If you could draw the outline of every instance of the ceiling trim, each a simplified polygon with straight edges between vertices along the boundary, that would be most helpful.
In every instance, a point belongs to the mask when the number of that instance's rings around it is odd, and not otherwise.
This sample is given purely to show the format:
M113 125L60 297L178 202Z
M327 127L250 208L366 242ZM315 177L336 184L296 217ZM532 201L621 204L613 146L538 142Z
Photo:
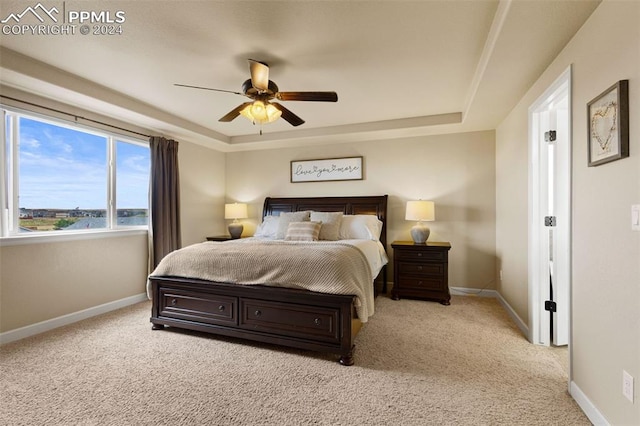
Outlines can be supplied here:
M464 105L463 120L467 117L468 113L472 106L488 65L494 52L512 3L512 0L501 0L497 9L479 61L474 74Z
M0 46L2 78L2 84L11 87L21 90L34 93L34 87L40 86L47 92L72 92L79 101L83 100L95 107L96 112L114 117L120 120L128 118L131 113L143 116L166 125L183 129L226 144L230 142L230 137L213 130L173 115L155 106L144 103L136 99L68 72L44 63L7 48ZM5 77L9 77L13 74L32 83L28 85L18 85L7 82ZM49 93L35 93L40 96L51 97ZM145 123L132 122L131 124L146 126ZM164 133L164 128L155 129L160 133ZM87 108L87 105L80 104L78 106ZM63 96L56 96L57 99L63 99Z
M301 129L294 131L280 132L264 135L244 135L231 137L231 144L235 145L253 142L259 142L276 140L297 139L302 139L319 136L325 137L338 134L343 135L367 132L385 131L418 128L448 124L458 124L462 122L462 112L451 113L417 117L371 122L307 129Z
M299 129L283 132L243 135L230 137L203 126L181 118L148 104L58 68L54 67L7 48L0 46L0 56L2 56L2 85L41 97L50 98L56 94L56 99L72 99L78 102L73 108L79 107L123 121L129 121L134 125L154 130L163 135L177 138L185 138L189 141L224 152L243 150L267 149L317 141L324 143L330 140L351 142L365 140L390 139L432 133L434 130L424 131L429 127L463 123L463 112L455 112L435 115L308 129ZM20 81L21 85L7 80Z

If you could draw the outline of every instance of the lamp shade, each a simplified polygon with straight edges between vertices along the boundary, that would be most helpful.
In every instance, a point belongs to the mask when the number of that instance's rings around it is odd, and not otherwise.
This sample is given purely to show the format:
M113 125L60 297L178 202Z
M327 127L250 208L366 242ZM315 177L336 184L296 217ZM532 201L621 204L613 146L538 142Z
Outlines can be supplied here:
M240 111L241 116L242 115L254 123L262 124L274 122L281 116L282 112L270 103L257 100L252 103Z
M233 219L233 223L229 224L228 229L231 236L234 239L240 238L243 231L243 225L236 220L239 219L243 219L248 217L247 210L247 205L243 203L233 203L231 204L225 204L225 219Z
M433 201L416 200L418 201L408 201L406 207L406 213L405 220L426 221L435 221L435 205Z
M247 205L243 203L234 203L230 204L225 204L225 219L242 219L248 217L247 210Z

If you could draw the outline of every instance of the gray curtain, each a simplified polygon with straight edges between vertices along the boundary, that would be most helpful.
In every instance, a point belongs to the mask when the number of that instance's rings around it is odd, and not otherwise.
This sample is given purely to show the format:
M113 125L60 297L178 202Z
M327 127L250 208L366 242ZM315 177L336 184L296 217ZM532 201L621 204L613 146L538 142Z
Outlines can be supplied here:
M178 153L178 142L160 137L151 136L150 141L151 170L149 194L150 198L149 261L149 270L153 270L165 255L181 247L180 208Z

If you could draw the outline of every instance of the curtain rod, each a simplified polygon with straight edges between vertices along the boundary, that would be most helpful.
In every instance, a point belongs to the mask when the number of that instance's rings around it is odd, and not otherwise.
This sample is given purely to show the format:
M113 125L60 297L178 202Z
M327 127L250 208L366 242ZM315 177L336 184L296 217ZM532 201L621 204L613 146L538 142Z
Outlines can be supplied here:
M121 127L106 123L96 120L84 117L76 114L72 114L64 111L49 107L26 101L8 96L0 94L0 97L18 102L29 105L35 107L40 108L58 113L72 117L77 121L79 119L98 124L130 133L150 138L151 136L146 134L134 131Z

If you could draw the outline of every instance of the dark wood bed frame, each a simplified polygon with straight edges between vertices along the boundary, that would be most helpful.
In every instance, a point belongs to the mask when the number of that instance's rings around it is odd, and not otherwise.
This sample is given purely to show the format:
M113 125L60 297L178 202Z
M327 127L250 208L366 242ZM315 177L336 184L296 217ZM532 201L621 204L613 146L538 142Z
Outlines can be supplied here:
M355 313L355 296L326 294L303 290L259 285L251 286L241 286L227 283L172 277L150 277L152 293L152 329L157 330L169 326L297 348L339 354L341 365L353 365L354 340L362 324ZM380 239L386 250L386 229L387 195L379 196L284 198L265 198L263 216L306 210L341 212L345 214L374 214L382 221L383 227ZM386 291L387 273L385 266L382 271L383 287Z

